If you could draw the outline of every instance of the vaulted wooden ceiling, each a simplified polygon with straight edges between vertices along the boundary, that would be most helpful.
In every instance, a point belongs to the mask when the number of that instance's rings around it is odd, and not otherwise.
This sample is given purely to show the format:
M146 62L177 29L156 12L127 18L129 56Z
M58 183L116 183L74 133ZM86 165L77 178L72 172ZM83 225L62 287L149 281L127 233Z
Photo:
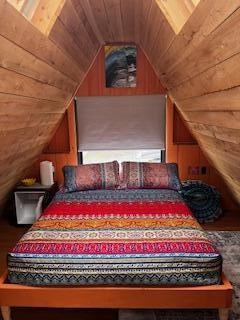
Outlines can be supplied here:
M208 157L222 175L239 201L240 197L240 42L240 0L181 0L185 7L181 10L184 17L178 21L174 16L180 9L173 10L174 5L180 5L178 0L58 0L61 11L54 7L52 16L45 0L38 0L38 14L34 21L26 18L5 0L0 0L0 132L1 138L0 161L0 201L4 200L8 192L38 155L51 137L63 113L89 68L101 46L106 43L121 42L134 42L142 48L172 98L176 103L185 120ZM8 0L12 3L27 0Z

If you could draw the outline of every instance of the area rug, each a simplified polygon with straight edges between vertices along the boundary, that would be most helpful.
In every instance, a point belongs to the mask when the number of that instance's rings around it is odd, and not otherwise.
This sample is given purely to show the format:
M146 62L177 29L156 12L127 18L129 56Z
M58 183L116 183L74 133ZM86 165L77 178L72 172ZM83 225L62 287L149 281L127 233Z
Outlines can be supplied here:
M233 306L231 311L229 320L240 320L240 232L224 231L219 231L217 232L208 232L209 237L221 253L223 257L223 269L229 280L230 280L234 287ZM119 320L219 320L218 314L217 310L119 310Z

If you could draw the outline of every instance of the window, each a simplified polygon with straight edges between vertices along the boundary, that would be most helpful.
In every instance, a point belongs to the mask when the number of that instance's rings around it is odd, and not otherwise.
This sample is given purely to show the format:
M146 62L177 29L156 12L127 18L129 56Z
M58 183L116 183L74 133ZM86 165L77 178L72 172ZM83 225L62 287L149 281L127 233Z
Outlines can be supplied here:
M124 161L128 161L149 162L163 162L165 159L164 154L165 154L164 150L156 149L148 149L144 150L142 149L140 150L109 150L87 151L83 151L82 154L82 160L83 164L96 163L107 162L111 161L116 160L120 163Z
M58 16L62 9L65 2L64 0L6 0L29 21L40 31L45 35L48 36Z
M163 95L142 95L138 96L112 96L90 97L77 97L75 101L76 113L77 139L78 155L79 163L90 163L105 162L115 160L120 162L127 161L143 161L160 162L165 160L164 154L165 146L166 104L166 97Z
M162 12L176 34L178 34L181 30L182 28L189 18L198 4L200 0L156 0Z

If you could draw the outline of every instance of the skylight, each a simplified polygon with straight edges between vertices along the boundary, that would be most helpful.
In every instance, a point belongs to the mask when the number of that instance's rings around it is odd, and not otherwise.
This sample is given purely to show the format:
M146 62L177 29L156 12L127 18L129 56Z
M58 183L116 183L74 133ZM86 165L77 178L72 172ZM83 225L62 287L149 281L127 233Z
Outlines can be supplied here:
M176 34L178 34L181 30L183 26L187 21L190 16L191 15L198 4L200 0L156 0L156 1L164 15Z
M47 36L49 34L65 2L65 0L6 0L18 11L28 20L40 31Z

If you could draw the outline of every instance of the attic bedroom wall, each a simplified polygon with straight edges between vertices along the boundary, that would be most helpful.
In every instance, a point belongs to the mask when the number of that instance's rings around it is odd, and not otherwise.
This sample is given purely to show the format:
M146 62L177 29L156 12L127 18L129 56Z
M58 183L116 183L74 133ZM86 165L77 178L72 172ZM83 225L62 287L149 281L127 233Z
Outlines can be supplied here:
M155 50L152 50L156 42L156 38L150 37L147 44L142 43L143 48L157 73L181 112L188 126L198 141L204 153L222 176L231 189L236 198L240 203L240 105L239 101L240 91L240 13L240 0L227 0L207 1L202 0L178 35L164 33L164 38L169 39L166 44L161 45L161 52L155 45ZM145 34L152 32L154 11L148 13Z
M25 170L37 157L50 137L76 87L81 81L100 45L106 42L133 41L141 46L162 82L168 88L171 95L176 102L188 125L193 131L205 153L228 183L237 199L240 200L239 139L239 44L239 12L240 0L201 0L197 7L178 35L176 35L159 8L155 0L68 0L47 39L4 0L0 0L0 36L5 44L1 49L1 91L2 103L0 107L3 143L0 151L1 171L0 204ZM39 141L37 147L35 141Z
M19 179L23 176L24 172L38 157L46 143L52 136L65 110L78 86L89 67L98 49L98 40L93 44L90 26L82 35L82 41L89 44L89 49L86 53L78 47L78 39L74 38L74 34L67 30L63 20L58 19L48 39L8 3L4 0L0 0L0 40L1 44L0 57L0 135L1 142L0 155L0 205L4 202L9 192ZM69 41L74 46L75 56L68 48ZM75 57L81 53L82 63Z
M167 110L167 161L172 162L177 162L179 166L179 170L181 179L200 179L217 187L222 195L222 200L223 208L227 211L232 210L236 210L237 206L224 182L214 168L208 162L198 145L186 145L188 144L177 145L173 143L173 105L169 98ZM166 93L155 73L141 49L138 50L138 67L137 72L138 86L135 88L106 88L104 76L104 50L101 49L87 75L77 92L77 96L130 95L153 94ZM77 165L77 153L75 131L75 120L73 104L68 109L68 113L70 153L60 153L50 154L42 153L38 160L28 172L29 176L39 177L39 165L40 161L47 160L52 161L55 167L55 177L59 184L63 183L62 167L66 164ZM189 166L196 167L206 166L208 172L204 175L191 175L188 171ZM59 144L56 136L55 138L56 144Z

